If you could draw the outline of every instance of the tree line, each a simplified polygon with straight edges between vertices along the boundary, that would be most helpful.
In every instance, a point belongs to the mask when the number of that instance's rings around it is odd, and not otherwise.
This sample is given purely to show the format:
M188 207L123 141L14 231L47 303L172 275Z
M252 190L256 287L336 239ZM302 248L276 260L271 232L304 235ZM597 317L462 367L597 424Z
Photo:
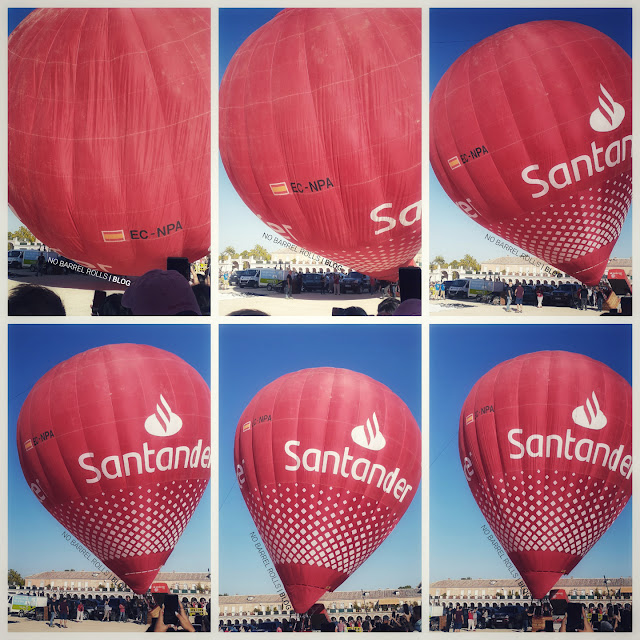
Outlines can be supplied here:
M430 264L430 270L434 270L438 268L443 269L449 268L450 269L461 269L467 271L475 271L477 272L481 270L481 265L474 257L469 254L467 254L460 260L454 260L449 262L441 255L437 255Z

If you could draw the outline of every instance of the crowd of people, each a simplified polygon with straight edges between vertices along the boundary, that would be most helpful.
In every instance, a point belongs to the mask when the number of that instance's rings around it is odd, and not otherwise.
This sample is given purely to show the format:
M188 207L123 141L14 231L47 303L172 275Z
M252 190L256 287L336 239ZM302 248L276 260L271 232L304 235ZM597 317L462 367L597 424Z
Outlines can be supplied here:
M67 629L69 620L78 623L91 619L103 622L134 623L140 625L148 625L153 631L157 624L166 627L164 619L164 609L146 596L104 597L95 599L73 596L52 594L47 597L47 612L45 620L49 627L56 626ZM195 631L194 624L202 631L209 631L210 601L203 597L190 599L185 596L179 603L179 610L176 615L182 627L186 628L185 624L191 628L186 630ZM189 620L189 613L193 613L194 623Z
M443 615L432 619L432 630L452 632L483 630L498 627L501 623L496 621L497 617L509 629L525 632L534 630L534 619L539 618L539 631L554 631L554 619L561 632L574 631L597 632L632 631L631 603L627 603L623 606L603 603L585 605L581 603L569 604L564 600L564 606L556 614L550 601L539 605L524 606L519 604L501 608L497 607L477 607L458 604L443 607ZM571 604L579 608L579 616L569 617L568 608Z
M421 613L421 606L410 607L406 604L406 611L369 615L330 616L326 614L313 616L305 614L297 618L278 618L261 620L251 619L220 619L218 631L223 632L311 632L315 631L332 632L410 632L422 630Z
M135 279L124 293L113 293L108 295L103 291L96 291L91 308L91 315L98 316L210 316L210 285L208 272L199 272L192 264L190 279L176 270L152 270ZM65 316L66 312L63 302L55 292L41 285L23 283L10 290L8 301L8 315L13 316Z

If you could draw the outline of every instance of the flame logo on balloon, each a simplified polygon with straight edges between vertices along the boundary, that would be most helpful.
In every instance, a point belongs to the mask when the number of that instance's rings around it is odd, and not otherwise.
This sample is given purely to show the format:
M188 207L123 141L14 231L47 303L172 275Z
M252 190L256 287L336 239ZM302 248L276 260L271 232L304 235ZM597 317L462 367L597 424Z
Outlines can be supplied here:
M352 438L355 443L367 449L374 451L378 451L384 448L386 444L385 437L381 434L375 411L372 416L374 428L373 426L372 428L371 419L367 419L366 425L360 425L354 428L351 433Z
M616 102L603 85L599 85L602 93L599 97L600 108L591 113L590 120L590 125L596 132L609 132L615 130L622 122L625 116L625 110L623 106Z
M173 413L169 405L160 393L160 403L163 405L164 409L158 403L156 406L156 412L148 417L145 422L145 429L151 435L164 437L173 435L180 431L183 423L181 418L177 414Z
M588 398L586 401L586 411L585 406L581 405L575 408L572 413L572 418L575 424L582 427L593 430L599 430L605 427L607 423L607 419L603 412L601 411L595 392L592 392L593 406Z

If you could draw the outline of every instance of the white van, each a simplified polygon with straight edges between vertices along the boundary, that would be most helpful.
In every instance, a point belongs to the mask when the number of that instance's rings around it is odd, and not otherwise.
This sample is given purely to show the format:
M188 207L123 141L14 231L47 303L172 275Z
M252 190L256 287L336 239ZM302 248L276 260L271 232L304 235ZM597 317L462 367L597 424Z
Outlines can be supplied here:
M497 281L478 279L455 280L449 288L447 293L448 297L454 297L473 298L490 293L498 294L504 290L504 283Z
M44 255L46 261L59 258L59 255L55 252L48 251L42 252L38 250L12 250L8 252L8 268L28 268L32 271L36 271L37 267L37 262L40 255Z
M256 288L261 287L265 287L276 284L285 278L284 271L280 270L265 268L261 268L259 269L251 269L245 270L238 283L241 288L246 287L252 287Z
M22 617L26 616L37 615L38 613L37 609L42 609L47 606L47 598L39 596L19 595L9 595L8 612L9 615L16 614Z

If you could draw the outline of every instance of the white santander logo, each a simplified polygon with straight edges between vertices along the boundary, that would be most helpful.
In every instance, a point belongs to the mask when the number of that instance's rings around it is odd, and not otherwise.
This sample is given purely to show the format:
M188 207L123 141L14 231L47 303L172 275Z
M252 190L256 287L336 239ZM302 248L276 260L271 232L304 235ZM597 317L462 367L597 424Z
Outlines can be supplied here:
M160 397L160 402L164 408L164 411L160 404L156 405L156 412L147 418L145 422L145 429L151 435L164 437L173 435L180 431L182 427L182 420L177 414L173 413L168 403L161 394Z
M386 440L380 431L376 415L374 411L372 418L373 418L373 428L370 419L367 418L366 425L361 425L354 428L351 433L352 438L355 443L369 450L378 451L384 448L386 444Z
M593 406L589 399L586 400L586 411L584 404L575 408L572 413L572 418L575 424L582 427L593 430L599 430L605 427L607 423L607 418L601 410L595 392L592 392Z
M622 122L625 116L625 108L620 104L615 102L613 98L602 85L600 85L601 93L599 97L600 107L591 113L590 120L590 125L592 129L598 132L609 132L615 130Z

